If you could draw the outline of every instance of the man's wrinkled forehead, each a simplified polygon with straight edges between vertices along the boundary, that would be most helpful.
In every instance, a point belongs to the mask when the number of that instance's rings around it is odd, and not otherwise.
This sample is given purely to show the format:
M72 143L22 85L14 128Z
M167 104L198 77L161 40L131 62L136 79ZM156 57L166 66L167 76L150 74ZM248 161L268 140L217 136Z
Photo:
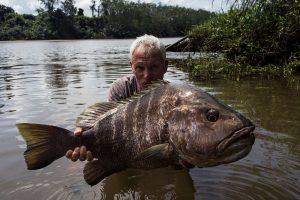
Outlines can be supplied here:
M165 59L160 50L154 47L152 47L149 45L143 45L141 46L140 46L133 51L133 59L135 58L139 58L143 57L145 59L149 59L155 57L157 58L155 59L161 59L163 62Z

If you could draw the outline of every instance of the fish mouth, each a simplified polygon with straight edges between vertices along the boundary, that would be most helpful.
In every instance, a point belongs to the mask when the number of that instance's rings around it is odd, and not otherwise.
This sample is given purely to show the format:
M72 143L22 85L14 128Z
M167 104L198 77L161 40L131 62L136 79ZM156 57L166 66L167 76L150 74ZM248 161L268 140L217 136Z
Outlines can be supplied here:
M252 146L252 145L254 142L255 137L254 136L253 131L255 128L255 126L251 125L252 126L247 126L242 128L238 130L233 132L230 136L224 139L217 145L216 150L216 155L224 154L228 154L233 151L238 151L239 149L241 150L245 148L245 146Z
M195 155L179 154L180 158L191 165L194 165L198 167L208 167L217 166L217 165L230 163L238 160L246 156L250 152L255 139L253 131L256 127L252 125L250 126L246 126L233 132L227 137L218 143L213 154L205 155L198 154L196 157Z

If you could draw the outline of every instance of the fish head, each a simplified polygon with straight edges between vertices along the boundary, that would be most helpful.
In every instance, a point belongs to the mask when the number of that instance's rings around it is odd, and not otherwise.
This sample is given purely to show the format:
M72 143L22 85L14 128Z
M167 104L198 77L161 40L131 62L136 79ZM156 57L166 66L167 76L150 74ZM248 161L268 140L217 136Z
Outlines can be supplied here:
M178 96L176 107L171 110L167 118L168 129L170 137L170 142L181 160L186 163L199 167L216 166L216 165L228 163L241 159L249 153L254 142L254 138L253 131L255 127L250 120L245 117L230 107L226 105L207 93L201 90L189 90L187 91L182 91Z

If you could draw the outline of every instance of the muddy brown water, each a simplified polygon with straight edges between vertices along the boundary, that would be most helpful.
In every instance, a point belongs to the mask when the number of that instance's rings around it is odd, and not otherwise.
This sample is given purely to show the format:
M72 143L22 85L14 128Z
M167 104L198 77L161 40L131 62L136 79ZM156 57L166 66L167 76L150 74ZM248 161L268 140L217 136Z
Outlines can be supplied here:
M110 84L116 79L131 72L129 65L128 52L129 45L133 40L96 40L20 41L0 42L0 161L0 199L112 199L254 199L300 199L300 89L289 85L286 81L278 80L269 80L261 78L250 78L239 82L226 80L204 81L200 82L189 79L187 74L171 66L164 79L173 82L192 84L207 91L245 115L253 121L257 127L255 131L256 140L251 152L248 156L234 163L208 168L194 168L189 171L165 169L158 169L146 171L130 169L120 173L114 174L92 188L84 182L82 172L84 163L80 162L75 163L63 158L42 169L34 171L27 171L23 156L25 143L20 136L15 126L15 122L28 122L50 124L59 126L73 130L75 120L84 108L96 102L106 101ZM178 38L164 38L163 43L168 44L175 42ZM175 56L168 53L168 57Z

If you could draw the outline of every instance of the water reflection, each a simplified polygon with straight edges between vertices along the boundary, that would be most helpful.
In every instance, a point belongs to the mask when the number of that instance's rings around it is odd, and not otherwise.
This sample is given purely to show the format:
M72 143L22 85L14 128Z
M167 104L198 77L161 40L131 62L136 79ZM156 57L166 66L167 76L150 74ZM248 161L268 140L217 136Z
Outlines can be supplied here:
M257 139L250 154L245 158L235 163L209 168L194 168L190 172L173 170L168 168L147 171L131 169L108 177L102 182L93 187L88 186L84 181L82 171L84 163L74 163L64 159L60 159L44 169L33 171L27 171L23 158L25 143L21 139L15 127L16 122L23 121L56 125L73 130L76 117L88 106L98 101L106 101L110 84L116 79L131 72L128 56L128 47L133 40L90 40L76 41L39 41L1 42L0 47L0 125L1 129L0 136L0 157L1 161L0 168L1 176L0 187L1 199L31 199L38 195L40 199L217 199L300 199L300 139L299 135L300 125L300 91L279 80L274 81L257 78L251 78L242 82L226 81L197 82L193 80L189 80L187 75L174 67L170 66L166 75L166 79L172 82L193 84L206 90L244 114L252 120L257 126L255 133Z
M57 89L58 88L64 88L68 86L67 78L68 72L68 71L64 65L56 64L52 64L50 65L46 65L46 69L47 68L45 71L47 72L46 81L48 87Z
M174 171L173 169L166 168L162 169L158 169L149 171L141 170L128 170L111 176L104 181L104 185L102 191L106 196L107 199L167 199L194 199L194 194L195 190L193 186L193 182L188 172L184 170L178 170Z

